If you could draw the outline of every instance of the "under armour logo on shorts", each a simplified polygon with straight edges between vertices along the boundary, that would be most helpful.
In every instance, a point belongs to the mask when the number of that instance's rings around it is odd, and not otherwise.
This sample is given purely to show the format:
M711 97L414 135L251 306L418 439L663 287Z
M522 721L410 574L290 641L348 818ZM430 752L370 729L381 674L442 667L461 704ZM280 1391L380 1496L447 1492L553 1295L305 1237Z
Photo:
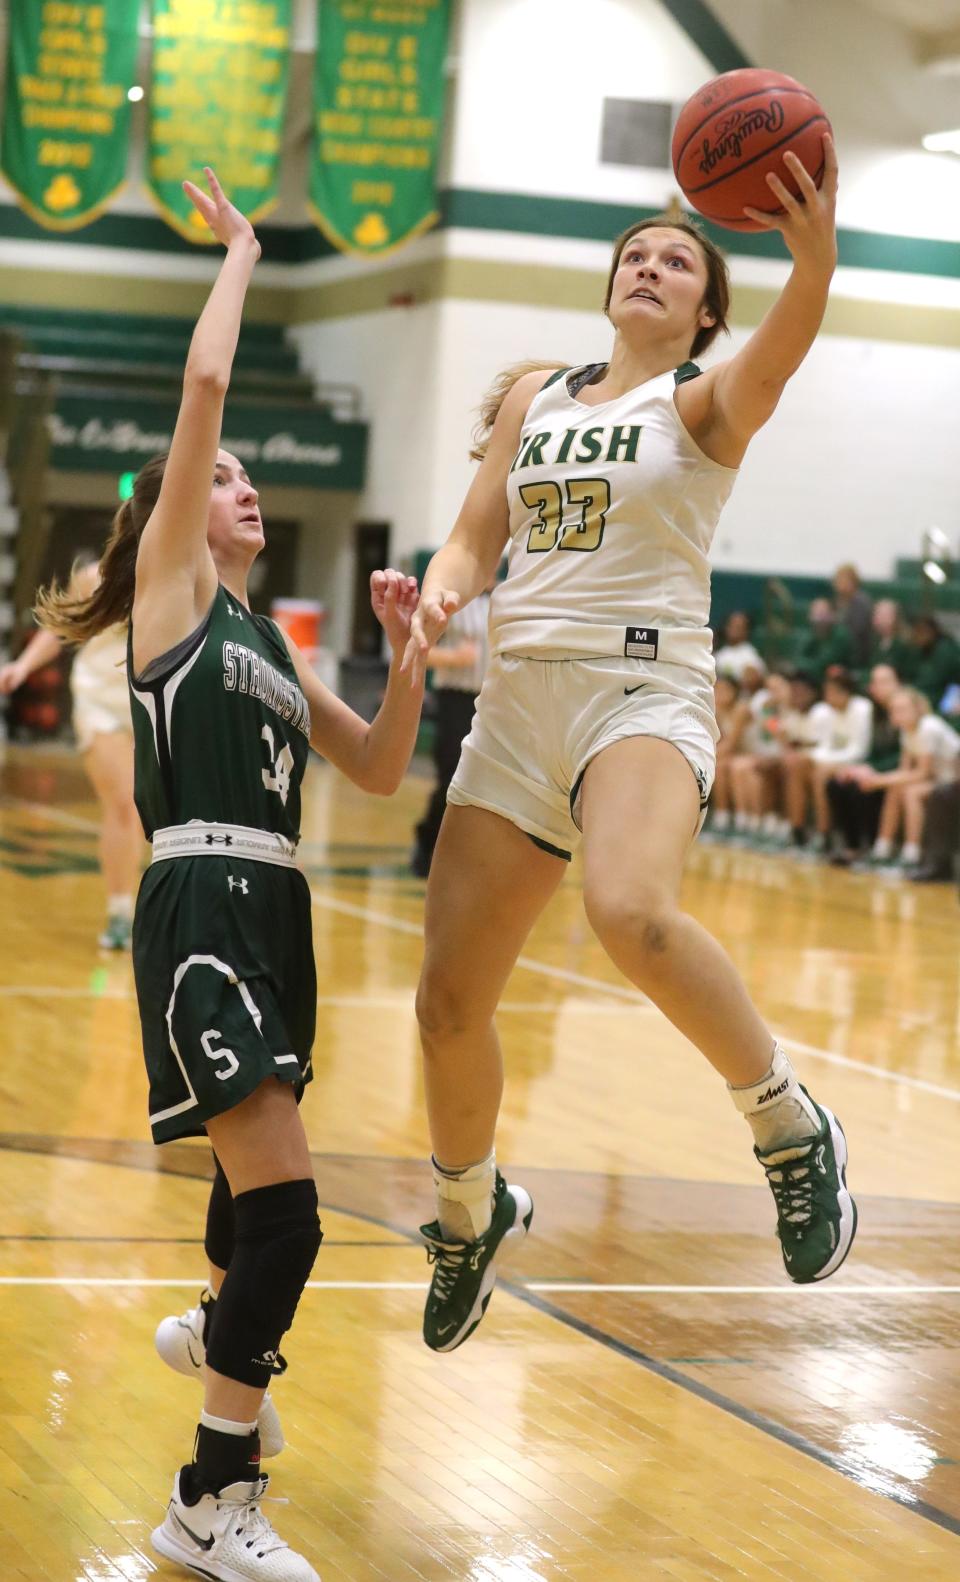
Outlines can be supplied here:
M236 888L240 889L242 894L246 895L248 892L248 883L247 879L242 877L238 879L232 875L228 875L228 885L231 892Z

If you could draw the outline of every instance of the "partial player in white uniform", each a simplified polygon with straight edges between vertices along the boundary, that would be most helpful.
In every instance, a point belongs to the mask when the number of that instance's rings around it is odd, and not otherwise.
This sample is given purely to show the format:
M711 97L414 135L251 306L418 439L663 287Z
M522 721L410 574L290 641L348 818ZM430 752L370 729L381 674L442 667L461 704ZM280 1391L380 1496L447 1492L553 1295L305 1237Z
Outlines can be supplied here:
M831 142L825 138L825 176L820 191L791 153L785 157L805 201L795 202L777 176L770 182L785 211L768 225L782 232L795 261L790 279L763 323L737 355L703 373L691 362L724 327L729 295L723 257L696 228L661 218L632 227L616 244L605 306L616 333L609 363L520 378L502 401L482 463L449 539L428 567L406 661L415 679L450 616L485 585L507 543L510 573L492 600L493 657L450 795L427 889L425 958L418 999L439 1216L423 1231L435 1269L424 1318L424 1339L435 1350L451 1350L469 1337L486 1311L500 1251L526 1233L533 1211L530 1195L498 1174L493 1147L503 1071L492 1015L527 934L562 877L564 860L582 840L586 915L612 960L708 1058L752 1126L756 1151L774 1194L786 1272L800 1283L826 1277L841 1265L853 1240L857 1213L845 1185L846 1143L840 1125L799 1084L790 1059L760 1018L726 953L678 904L683 865L710 791L717 735L712 696L709 553L716 524L752 435L768 420L819 329L836 260L834 213L838 170Z
M133 799L133 742L126 671L126 628L117 624L92 638L78 649L71 672L74 735L101 809L99 854L107 895L107 920L98 941L104 949L121 950L129 948L135 895L144 851L142 831ZM0 694L10 694L63 650L57 634L42 629L34 634L18 658L0 668ZM83 601L95 590L99 574L96 563L76 567L69 585L70 596Z
M960 738L946 720L932 711L928 699L915 688L905 687L894 692L890 701L890 722L900 731L901 759L899 767L884 774L876 774L868 784L870 789L885 790L877 838L873 850L873 856L882 862L890 862L898 835L902 834L901 863L906 869L920 863L926 805L932 790L956 780Z

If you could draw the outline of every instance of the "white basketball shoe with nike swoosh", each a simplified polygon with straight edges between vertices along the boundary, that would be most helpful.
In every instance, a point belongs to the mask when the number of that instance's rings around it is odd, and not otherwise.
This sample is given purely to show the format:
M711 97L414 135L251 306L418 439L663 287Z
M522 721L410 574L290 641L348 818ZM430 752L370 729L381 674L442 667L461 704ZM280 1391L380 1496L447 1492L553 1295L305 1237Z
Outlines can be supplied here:
M161 1320L155 1334L155 1347L162 1360L175 1371L203 1382L205 1376L206 1332L216 1300L208 1290L203 1292L197 1306L181 1315L171 1315ZM275 1457L284 1449L285 1438L277 1409L268 1390L264 1397L257 1420L262 1458Z
M166 1558L218 1582L321 1582L317 1572L303 1556L292 1550L278 1534L260 1508L268 1483L267 1477L233 1483L214 1493L204 1493L193 1504L184 1499L183 1470L177 1474L164 1522L151 1533L153 1549Z

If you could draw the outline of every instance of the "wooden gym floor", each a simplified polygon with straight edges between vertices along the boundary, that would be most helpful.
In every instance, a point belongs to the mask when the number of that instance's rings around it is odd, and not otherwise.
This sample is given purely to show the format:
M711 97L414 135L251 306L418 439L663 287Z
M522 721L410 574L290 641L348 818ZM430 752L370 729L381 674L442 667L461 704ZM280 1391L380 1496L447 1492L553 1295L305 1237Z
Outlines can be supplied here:
M509 1070L498 1156L537 1199L535 1228L476 1337L450 1358L430 1355L418 1336L426 1269L415 1228L433 1213L413 1008L423 891L403 862L426 783L412 778L389 804L367 798L315 766L304 830L321 990L315 1080L304 1101L327 1237L286 1350L291 1368L276 1390L289 1447L271 1467L279 1530L309 1555L327 1582L770 1582L952 1582L960 1573L960 1164L958 897L704 845L692 858L685 903L727 943L768 1020L787 1039L810 1086L839 1112L849 1135L862 1230L840 1276L811 1291L788 1284L773 1239L772 1205L751 1154L749 1134L706 1064L608 964L583 921L576 866L530 941L499 1018ZM77 762L66 753L11 750L0 776L0 993L5 1027L0 1086L0 1579L124 1582L183 1574L155 1560L148 1543L197 1420L197 1387L163 1368L152 1348L156 1320L194 1304L204 1271L201 1238L209 1157L203 1144L151 1148L129 962L97 952L101 899L94 858L95 810Z

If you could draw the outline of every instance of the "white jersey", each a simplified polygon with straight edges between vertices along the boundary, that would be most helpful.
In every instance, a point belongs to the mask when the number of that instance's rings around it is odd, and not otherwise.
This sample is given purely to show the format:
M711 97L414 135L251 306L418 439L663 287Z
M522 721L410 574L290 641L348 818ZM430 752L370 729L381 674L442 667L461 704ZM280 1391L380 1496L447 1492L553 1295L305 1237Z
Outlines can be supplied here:
M108 628L90 639L78 649L72 666L70 683L73 701L73 724L78 747L84 752L89 748L95 736L121 730L132 731L129 689L126 674L126 626L119 624Z
M126 650L127 628L121 623L105 629L90 639L77 649L71 674L71 687L75 703L88 703L101 705L125 717L129 729L130 711L129 692L126 673Z
M960 754L960 737L942 717L932 714L927 714L921 718L915 729L902 737L902 746L909 757L914 760L925 757L930 757L933 778L937 784L949 783L956 778L957 759Z
M722 508L730 494L738 472L708 459L684 427L673 400L676 385L699 371L687 363L601 405L588 405L570 394L603 365L566 372L549 381L530 404L507 487L510 516L509 574L492 596L491 650L535 657L628 657L686 665L712 678L709 551Z

